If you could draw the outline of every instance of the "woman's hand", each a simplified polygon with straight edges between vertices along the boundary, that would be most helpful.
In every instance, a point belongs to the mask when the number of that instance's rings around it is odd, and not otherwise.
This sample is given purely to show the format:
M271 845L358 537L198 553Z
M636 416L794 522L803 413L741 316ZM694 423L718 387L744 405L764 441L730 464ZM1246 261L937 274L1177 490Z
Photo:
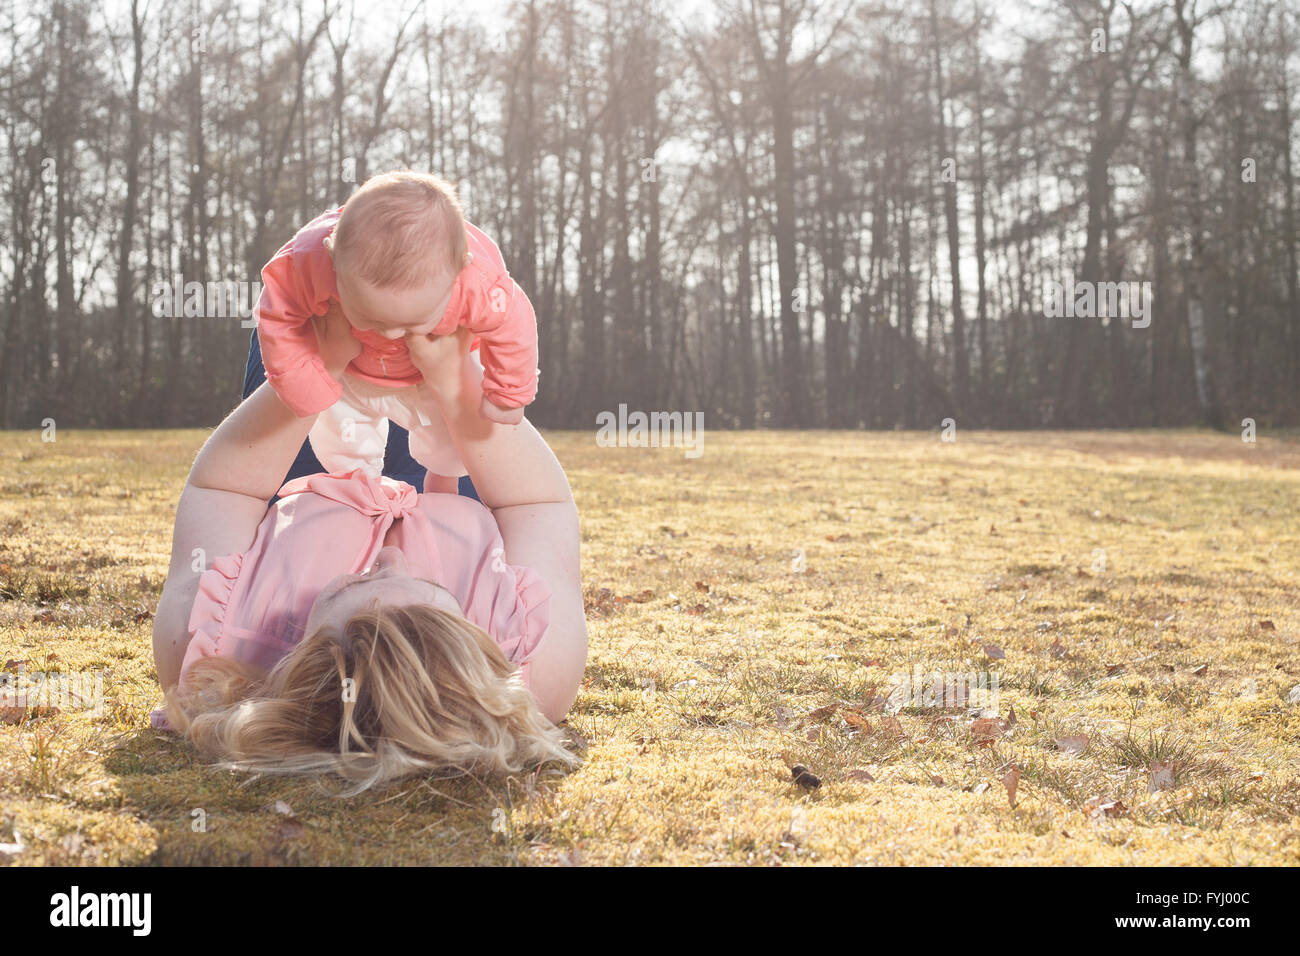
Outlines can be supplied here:
M345 316L340 305L336 301L324 316L312 317L317 337L319 352L327 370L335 379L340 379L348 366L362 351L362 345L352 334L352 328Z
M408 334L405 341L413 363L420 371L425 381L433 391L446 397L459 396L464 398L475 397L480 418L488 422L505 425L518 425L524 420L524 409L498 406L480 393L481 397L473 393L481 386L481 370L476 362L470 361L469 356L473 333L462 327L444 336Z
M450 394L455 392L464 382L464 372L473 336L471 331L462 327L446 335L437 336L414 333L409 333L403 338L412 362L420 372L426 384L436 393Z

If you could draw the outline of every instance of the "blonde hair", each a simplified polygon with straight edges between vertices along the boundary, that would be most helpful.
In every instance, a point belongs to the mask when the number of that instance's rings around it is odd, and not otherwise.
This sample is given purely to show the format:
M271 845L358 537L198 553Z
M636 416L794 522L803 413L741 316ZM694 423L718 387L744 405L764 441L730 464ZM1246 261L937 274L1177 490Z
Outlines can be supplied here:
M439 177L407 169L373 176L347 200L331 235L330 248L336 271L351 273L381 288L408 288L426 283L439 264L445 265L454 277L464 266L468 249L463 210L453 186Z
M205 658L190 666L182 690L167 693L166 716L204 754L224 768L282 774L339 775L353 785L339 795L347 796L415 774L454 769L460 772L513 772L552 760L571 766L579 760L565 748L563 735L539 710L519 672L485 631L462 617L429 605L379 606L353 615L341 629L326 624L302 641L266 673L230 658Z

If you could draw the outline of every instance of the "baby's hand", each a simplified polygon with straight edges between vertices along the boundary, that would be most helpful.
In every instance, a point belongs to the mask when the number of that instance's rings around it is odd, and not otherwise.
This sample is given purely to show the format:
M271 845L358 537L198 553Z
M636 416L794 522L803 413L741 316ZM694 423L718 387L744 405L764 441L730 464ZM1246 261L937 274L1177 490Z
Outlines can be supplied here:
M516 425L522 422L524 417L524 411L523 407L513 408L504 408L493 403L484 394L480 406L480 414L482 418L498 424L509 425Z
M351 333L351 327L340 306L335 302L324 316L312 317L317 337L319 352L328 372L336 379L340 378L352 360L362 353L362 345Z

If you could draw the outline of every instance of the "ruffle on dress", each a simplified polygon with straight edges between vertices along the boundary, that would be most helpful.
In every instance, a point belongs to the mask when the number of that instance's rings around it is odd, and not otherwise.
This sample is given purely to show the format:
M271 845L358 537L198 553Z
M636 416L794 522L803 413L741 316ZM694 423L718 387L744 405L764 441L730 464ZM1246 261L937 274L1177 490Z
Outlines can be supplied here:
M531 657L541 643L549 627L550 621L550 608L552 593L549 586L532 567L513 566L516 576L516 608L524 616L518 628L518 637L514 640L500 645L508 660L519 664L524 685L531 688Z
M181 669L181 681L194 661L202 657L217 656L224 622L231 594L238 579L242 566L243 554L215 557L211 566L200 575L188 625L192 634ZM150 719L151 726L157 729L172 730L161 707L151 712Z

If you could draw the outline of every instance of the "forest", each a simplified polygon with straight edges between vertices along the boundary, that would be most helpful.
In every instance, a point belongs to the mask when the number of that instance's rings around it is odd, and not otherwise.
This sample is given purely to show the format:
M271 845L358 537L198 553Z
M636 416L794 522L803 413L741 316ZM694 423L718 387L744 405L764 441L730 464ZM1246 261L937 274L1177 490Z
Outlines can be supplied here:
M9 1L0 12L0 427L173 427L214 424L238 401L260 269L286 240L377 172L403 167L433 172L456 184L468 217L495 240L538 315L541 387L529 418L546 427L594 429L598 414L620 408L702 414L706 428L937 428L944 418L981 429L1300 424L1300 299L1295 178L1300 6L1295 0L716 0L525 0L477 5L343 0ZM182 307L190 283L205 291L203 310Z

